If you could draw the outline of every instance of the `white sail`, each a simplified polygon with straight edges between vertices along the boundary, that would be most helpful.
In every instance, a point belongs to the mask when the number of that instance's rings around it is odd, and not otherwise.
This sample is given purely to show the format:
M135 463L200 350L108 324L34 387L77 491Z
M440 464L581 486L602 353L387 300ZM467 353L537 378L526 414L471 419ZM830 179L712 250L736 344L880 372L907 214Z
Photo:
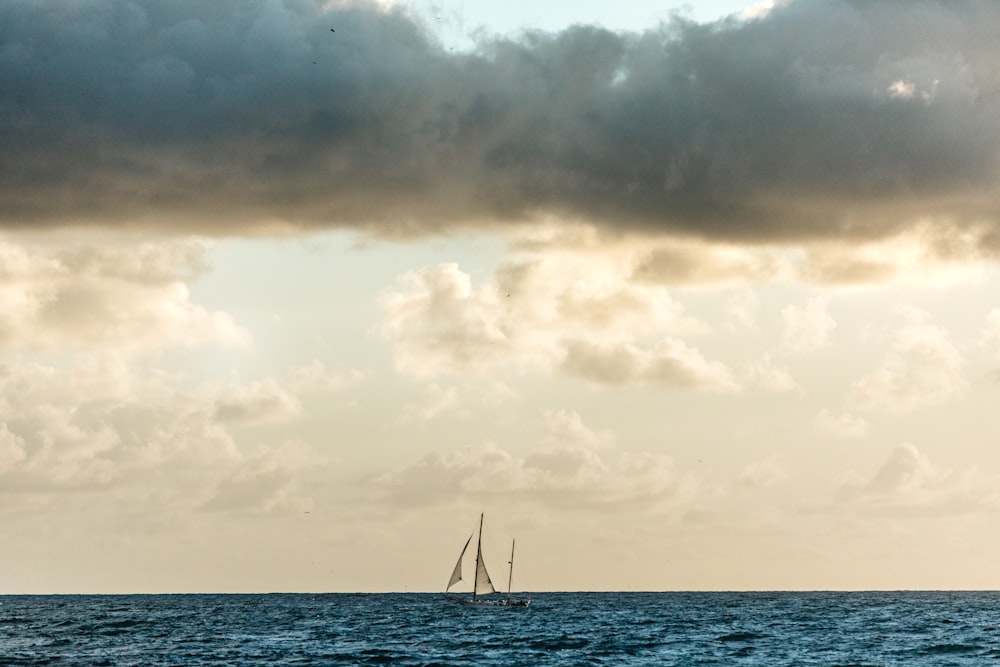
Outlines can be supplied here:
M475 596L486 594L494 593L495 590L491 581L482 557L481 546L480 542L477 555L477 568L474 592Z
M462 580L461 566L464 555L471 541L473 535L471 534L467 541L460 554L446 588L446 592L450 587Z

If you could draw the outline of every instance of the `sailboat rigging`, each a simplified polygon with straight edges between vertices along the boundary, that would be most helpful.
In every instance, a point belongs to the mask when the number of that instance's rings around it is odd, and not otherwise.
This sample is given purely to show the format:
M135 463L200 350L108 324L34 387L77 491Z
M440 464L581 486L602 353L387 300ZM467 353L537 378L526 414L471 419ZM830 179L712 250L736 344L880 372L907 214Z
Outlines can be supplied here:
M483 597L497 592L489 576L482 554L482 530L484 517L481 513L478 533L475 575L471 600L463 598L451 598L464 602L493 606L528 606L531 598L512 598L511 591L514 550L513 540L509 564L508 589L506 598L499 598ZM445 590L446 595L450 588L462 580L462 562L475 531L467 540L461 551Z

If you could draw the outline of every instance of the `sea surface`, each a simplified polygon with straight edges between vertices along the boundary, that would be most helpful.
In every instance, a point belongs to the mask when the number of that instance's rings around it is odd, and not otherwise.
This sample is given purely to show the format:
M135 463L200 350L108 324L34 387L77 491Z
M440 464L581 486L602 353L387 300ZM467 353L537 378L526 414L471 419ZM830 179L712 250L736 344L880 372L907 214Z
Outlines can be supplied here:
M439 594L348 594L0 596L0 665L497 665L831 665L984 665L1000 660L1000 592L886 592L742 593L538 593L527 608L475 607L459 604Z

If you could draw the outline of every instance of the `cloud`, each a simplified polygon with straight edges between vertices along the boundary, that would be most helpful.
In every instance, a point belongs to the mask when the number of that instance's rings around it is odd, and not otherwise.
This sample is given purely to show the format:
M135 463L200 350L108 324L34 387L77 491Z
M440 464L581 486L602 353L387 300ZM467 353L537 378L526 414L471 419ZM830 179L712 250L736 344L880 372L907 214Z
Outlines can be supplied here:
M751 463L744 467L738 474L735 481L736 486L750 488L771 487L784 480L788 477L789 473L773 456L764 460Z
M631 503L683 502L692 489L693 481L678 474L671 459L662 455L616 451L611 434L595 432L584 424L577 413L570 411L547 411L543 414L541 435L533 448L523 457L515 456L494 443L465 447L446 453L431 454L411 465L378 475L371 481L394 503L407 506L450 502L462 497L485 498L510 494L521 498L570 508L587 506L591 508L610 507Z
M673 285L694 284L714 284L719 285L752 283L778 279L789 275L790 265L774 252L767 249L741 247L722 244L709 244L675 240L671 241L653 241L653 249L640 254L636 261L634 276L637 280Z
M649 349L643 349L628 343L613 345L605 345L579 340L567 340L564 358L559 366L560 370L569 375L608 385L637 384L659 388L686 388L722 392L738 392L739 385L731 370L720 362L708 360L697 350L676 339L663 338Z
M800 0L754 11L753 18L700 25L680 19L630 35L580 25L555 34L533 32L481 41L474 52L449 52L401 8L342 2L327 8L306 0L212 4L158 0L119 0L37 4L5 0L0 35L0 87L5 91L0 128L0 223L10 228L78 224L228 233L322 226L357 226L388 235L432 233L486 223L515 223L549 217L736 243L791 243L819 239L868 240L890 236L920 220L943 230L983 224L982 246L996 246L1000 85L995 69L1000 8L985 2L880 2Z
M729 328L739 331L758 331L757 319L759 308L759 299L753 291L746 289L728 299L726 303L726 310L730 320Z
M240 424L242 438L251 432L247 425L288 420L302 412L298 392L344 389L361 378L360 371L329 372L319 360L292 370L280 378L200 384L196 375L168 370L171 353L212 344L247 345L251 337L227 312L211 311L192 301L187 284L206 269L204 241L174 239L142 242L84 235L70 238L0 241L0 460L0 487L12 506L28 498L57 498L62 493L103 492L140 502L163 503L150 511L171 511L205 501L206 490L226 478L237 479L251 457L228 428Z
M1000 360L1000 346L997 345L1000 343L1000 309L994 308L989 311L986 316L984 325L980 336L981 344L986 347L994 350L992 356L993 360Z
M396 365L402 371L422 378L441 373L459 373L467 366L482 367L499 361L502 349L510 346L505 331L506 322L496 289L491 287L473 291L470 276L460 270L456 264L449 263L430 269L408 272L397 280L397 288L384 293L380 301L386 316L382 325L382 333L396 343Z
M915 515L932 515L951 514L996 509L999 500L995 491L996 481L981 474L975 468L959 472L940 468L925 454L909 443L903 443L893 448L878 470L872 476L843 484L838 491L838 500L850 506L854 512Z
M804 245L801 250L801 258L795 267L798 278L811 283L842 286L873 284L898 283L937 287L948 286L981 278L986 259L982 247L987 230L983 225L971 225L963 230L921 222L904 232L875 241L855 242L844 240Z
M823 410L817 415L816 422L819 428L824 431L841 438L850 439L865 438L868 434L869 424L865 419L848 413L837 415L831 413L827 410Z
M765 355L762 360L747 367L743 374L746 379L747 384L755 386L774 393L785 393L800 390L799 386L787 369L773 365L769 355Z
M433 383L424 388L422 402L404 405L402 416L402 421L407 422L425 423L445 414L455 411L460 405L460 399L458 389L454 387L445 388Z
M350 369L334 371L329 371L321 360L313 360L307 364L293 368L289 373L285 382L292 391L327 391L338 392L343 391L355 385L363 380L366 374L357 369Z
M246 457L228 471L225 477L217 481L213 495L197 508L202 512L253 513L282 513L290 511L300 512L313 506L311 502L302 496L297 472L320 462L319 458L303 445L295 443L285 443L281 446L269 449Z
M24 460L27 457L24 439L16 434L10 432L6 422L0 422L0 471L3 471L9 467Z
M102 247L74 242L56 246L18 244L0 240L0 349L37 351L90 350L108 346L142 353L177 346L189 347L209 343L248 345L251 336L222 311L211 311L192 303L186 281L200 272L204 264L204 243L182 240L131 244L122 240Z
M268 379L234 387L226 391L215 399L214 417L222 422L255 423L284 422L301 414L301 402L287 390L272 379Z
M699 351L669 333L704 333L706 326L687 316L663 287L629 282L629 268L603 256L582 253L550 253L539 257L514 257L497 268L493 282L475 288L471 276L452 263L406 273L379 299L385 315L380 330L393 345L397 370L418 378L518 370L556 372L608 385L636 384L664 388L693 388L714 391L736 391L739 385L726 365L705 358Z
M906 412L921 407L945 402L963 390L967 384L962 376L963 356L944 330L930 322L926 313L912 308L902 311L908 322L896 331L892 349L885 356L877 369L854 383L851 393L851 401L860 408L879 411Z
M140 483L155 470L168 477L190 464L189 481L194 484L203 475L239 459L238 449L230 435L216 424L201 398L181 389L179 378L160 371L137 369L122 357L109 354L99 358L78 357L66 367L32 362L17 362L0 365L0 400L5 412L4 450L16 454L8 457L3 474L3 488L7 493L71 490L88 490Z
M230 386L192 385L184 375L137 366L127 356L108 354L100 358L78 357L68 366L21 362L0 365L0 401L5 421L0 422L0 489L6 507L18 507L33 500L53 505L64 494L90 494L127 499L131 511L142 506L145 521L197 509L209 512L296 512L311 503L301 480L303 471L325 463L306 443L267 444L249 431L253 424L285 420L299 412L299 400L270 380ZM238 437L229 428L236 423L244 429Z
M829 342L830 333L837 325L828 312L828 299L824 297L813 297L802 307L791 305L784 307L781 312L783 325L782 338L782 348L791 353L796 353L812 351L826 346Z

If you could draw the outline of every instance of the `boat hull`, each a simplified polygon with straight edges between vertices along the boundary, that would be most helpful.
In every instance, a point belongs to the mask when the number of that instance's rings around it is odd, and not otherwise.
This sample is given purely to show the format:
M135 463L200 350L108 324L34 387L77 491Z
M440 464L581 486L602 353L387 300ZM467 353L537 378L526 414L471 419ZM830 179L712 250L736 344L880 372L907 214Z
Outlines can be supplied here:
M518 599L514 598L510 599L505 598L499 599L480 599L474 600L467 598L447 595L446 598L458 604L481 607L528 607L531 601L530 598Z

